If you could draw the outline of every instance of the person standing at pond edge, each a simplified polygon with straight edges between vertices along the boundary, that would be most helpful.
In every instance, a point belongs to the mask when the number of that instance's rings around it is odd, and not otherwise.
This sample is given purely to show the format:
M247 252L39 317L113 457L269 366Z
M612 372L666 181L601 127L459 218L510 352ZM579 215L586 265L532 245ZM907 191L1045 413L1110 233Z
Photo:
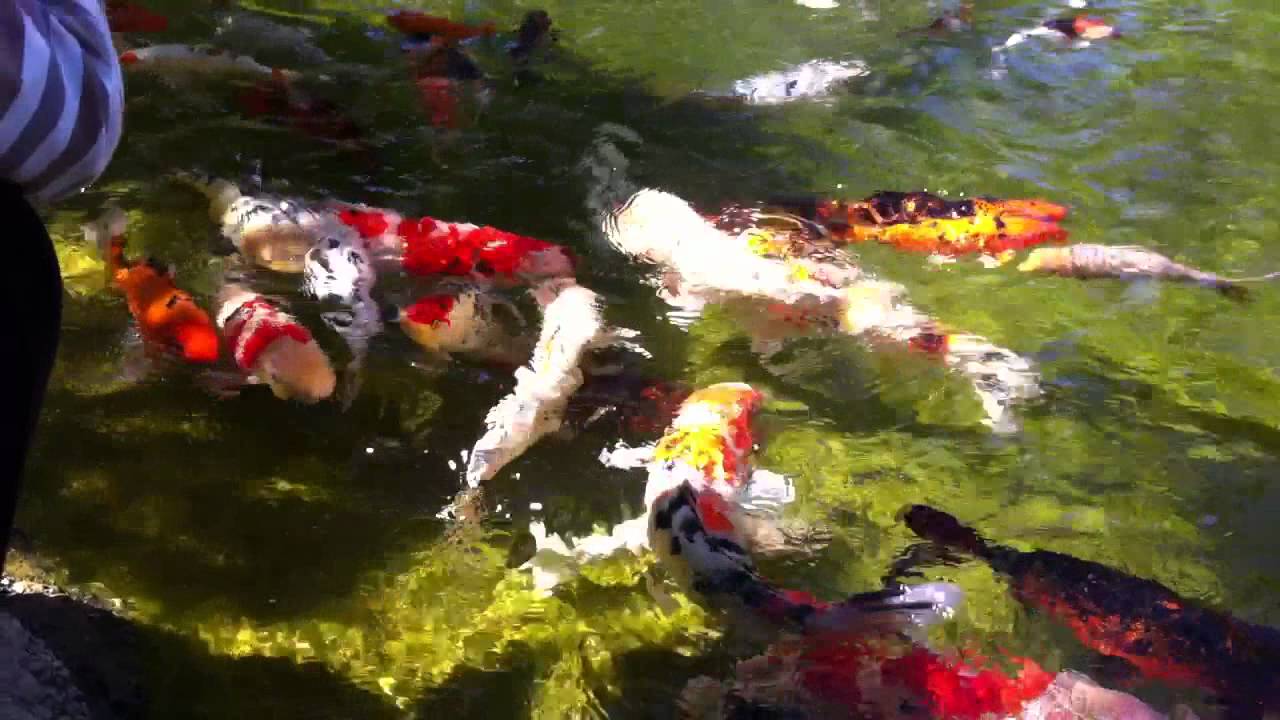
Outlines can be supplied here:
M123 83L102 0L8 0L0 3L0 207L8 227L6 249L10 266L16 269L0 286L0 300L10 311L8 338L10 351L0 354L0 366L6 390L0 404L4 430L0 435L0 565L7 550L23 472L58 345L63 287L54 246L35 208L65 197L92 182L104 171L120 140L123 122Z

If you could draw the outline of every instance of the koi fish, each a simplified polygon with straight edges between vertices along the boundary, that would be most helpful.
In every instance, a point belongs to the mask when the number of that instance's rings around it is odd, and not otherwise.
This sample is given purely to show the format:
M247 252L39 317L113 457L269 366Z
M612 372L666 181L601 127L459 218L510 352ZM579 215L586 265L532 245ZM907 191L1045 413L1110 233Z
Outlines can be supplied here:
M660 493L649 506L648 543L665 569L682 588L692 592L709 605L729 612L733 616L761 619L783 630L812 636L830 633L896 633L930 624L951 615L962 596L958 587L945 583L927 583L853 595L836 602L823 602L807 592L782 589L761 576L743 542L747 532L734 523L734 506L713 489L695 490L694 481L683 480L674 488Z
M1104 20L1100 18L1082 15L1077 16L1057 18L1044 22L1042 27L1056 32L1070 40L1095 40L1119 35L1118 31Z
M340 243L359 243L349 229L328 213L311 210L300 202L266 196L251 196L243 194L237 186L225 180L208 178L189 173L176 173L175 178L196 188L210 200L210 216L221 224L221 232L247 260L261 267L281 273L301 273L305 271L307 253L313 246L336 237Z
M267 383L277 398L313 403L330 396L335 389L336 377L328 358L307 329L294 318L264 297L236 284L228 283L219 293L218 324L232 352L236 365L254 381Z
M345 224L355 229L376 254L398 257L406 273L416 276L434 276L439 275L469 277L475 280L511 284L517 281L536 282L550 278L573 277L576 259L569 249L551 243L485 226L443 221L428 217L406 218L397 213L354 205L338 207L337 217Z
M244 116L251 118L264 118L274 123L287 126L312 137L347 145L358 144L364 132L332 102L321 98L310 97L278 71L274 71L270 79L260 81L254 87L243 90L236 97Z
M558 32L552 29L552 20L545 10L530 10L524 17L516 32L516 38L505 48L515 67L515 85L527 85L539 79L531 69L532 60L538 52L548 47L558 39Z
M732 679L722 682L704 676L690 680L679 700L681 717L691 720L726 720L745 717L804 718L864 718L870 720L906 720L923 717L953 720L1008 718L1019 720L1170 720L1167 716L1130 695L1100 686L1079 672L1064 670L1053 676L1028 657L1007 656L998 662L970 653L944 654L884 638L848 637L780 640L763 654L737 663ZM1174 716L1183 720L1199 720L1187 707L1181 705Z
M215 74L247 74L270 78L278 74L290 79L296 79L301 76L296 71L272 68L261 64L249 56L238 55L206 45L161 44L127 50L119 56L119 63L126 69L132 71L144 70L162 73L181 72Z
M358 235L330 218L329 223L333 229L345 231L328 236L312 246L304 257L304 293L320 301L335 300L345 305L345 309L322 313L321 319L343 338L351 352L351 360L344 371L345 379L339 396L344 409L348 409L359 389L362 379L362 372L371 339L383 330L382 314L372 296L377 277L370 255Z
M1014 33L1002 44L993 49L993 53L999 57L1001 53L1034 37L1051 37L1059 41L1074 43L1078 48L1088 47L1092 41L1112 37L1120 37L1120 33L1112 26L1102 19L1089 16L1079 15L1050 19L1036 27Z
M108 278L126 297L129 309L136 321L143 337L160 345L178 348L186 361L196 363L214 363L219 357L218 335L209 316L195 301L191 295L175 286L172 269L164 268L152 259L133 263L125 257L125 215L119 207L111 207L99 218L83 227L86 239L90 244L99 248L101 256L105 258Z
M822 333L849 335L873 342L933 350L947 366L970 380L985 409L984 423L1001 433L1016 429L1011 405L1039 394L1037 377L1029 361L978 336L949 333L942 341L938 323L906 303L904 287L827 263L812 266L754 250L742 234L732 236L714 227L680 198L658 190L641 190L603 219L603 230L612 245L628 256L656 264L664 273L663 297L672 305L687 306L700 302L754 301L741 318L749 330L771 347L775 336Z
M1133 246L1108 246L1093 244L1076 244L1063 248L1042 248L1033 251L1017 269L1024 272L1039 272L1067 277L1086 278L1152 279L1191 283L1214 289L1226 296L1239 301L1248 300L1249 293L1242 283L1263 282L1280 278L1280 272L1249 278L1227 278L1178 263L1156 252Z
M152 258L135 263L125 258L125 218L123 212L114 207L107 210L101 218L84 226L85 238L99 249L100 255L105 258L108 280L125 294L131 314L136 318L142 337L159 345L180 349L184 358L190 362L213 363L218 357L217 335L208 316L189 294L173 285L173 267L165 267Z
M426 35L438 38L449 43L455 43L462 40L493 35L496 31L496 25L491 22L474 25L455 22L442 17L429 15L418 11L399 10L387 15L387 22L403 34L410 35Z
M127 0L109 0L106 4L106 14L111 32L162 32L168 29L168 21L165 16L154 13L143 6L132 3Z
M882 191L855 203L816 199L781 199L779 203L828 228L833 236L852 242L874 240L909 251L956 255L979 252L992 255L1042 244L1066 242L1068 232L1056 224L1067 215L1067 208L1044 200L977 198L952 201L924 192L892 192Z
M542 327L529 365L516 369L516 387L486 414L486 432L475 444L469 456L466 477L469 486L473 488L490 479L539 440L561 428L570 396L583 384L583 373L580 367L588 351L609 343L611 334L605 326L599 297L592 291L579 285L571 278L547 280L533 292L543 311Z
M394 308L387 318L398 322L402 330L415 342L430 352L447 356L454 353L463 353L496 362L518 365L528 354L528 343L509 333L494 314L494 301L483 297L476 290L456 293L443 293L426 296L404 309Z
M756 75L735 81L728 95L752 105L776 105L803 99L820 99L828 96L841 85L855 78L866 76L869 72L868 66L862 61L842 61L812 60L783 70ZM713 98L719 93L709 93Z
M473 101L476 108L483 106L489 99L482 85L485 75L470 57L452 42L435 35L415 35L404 46L411 56L414 82L422 105L434 127L445 129L456 129L463 125L466 100Z
M991 543L950 515L924 505L912 505L903 515L904 522L915 534L938 545L977 557L1007 578L1016 599L1067 625L1084 645L1101 654L1126 661L1147 678L1210 689L1231 702L1260 710L1280 708L1280 678L1275 671L1280 665L1280 630L1254 625L1182 597L1156 581L1139 578L1101 564L1046 550L1026 552Z

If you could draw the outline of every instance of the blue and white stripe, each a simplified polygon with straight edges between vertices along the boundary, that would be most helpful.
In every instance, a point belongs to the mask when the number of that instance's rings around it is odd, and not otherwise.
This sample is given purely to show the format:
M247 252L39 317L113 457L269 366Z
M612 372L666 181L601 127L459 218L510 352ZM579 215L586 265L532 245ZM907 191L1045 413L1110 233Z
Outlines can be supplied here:
M92 183L104 171L120 139L123 121L123 83L101 0L3 0L0 9L0 178L18 184L31 202L45 205Z

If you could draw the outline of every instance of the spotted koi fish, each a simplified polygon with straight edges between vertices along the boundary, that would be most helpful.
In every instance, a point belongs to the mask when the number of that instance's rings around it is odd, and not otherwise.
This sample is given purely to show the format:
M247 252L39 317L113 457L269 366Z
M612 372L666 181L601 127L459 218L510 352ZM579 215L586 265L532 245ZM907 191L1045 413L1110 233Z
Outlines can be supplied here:
M105 259L108 278L126 297L129 309L136 321L141 334L146 340L162 346L177 348L186 361L196 363L214 363L219 357L218 335L209 316L195 301L191 295L174 284L172 270L150 259L143 261L129 261L125 255L125 214L117 207L111 207L100 217L83 227L87 241L98 248Z
M397 257L406 273L416 276L449 276L468 277L479 282L495 282L508 285L520 282L538 282L544 279L573 276L576 260L572 252L562 246L490 227L439 220L430 217L408 218L394 212L353 205L334 205L339 220L357 231L375 255Z
M779 199L779 203L828 228L833 236L849 242L878 241L907 251L951 255L978 253L995 255L1047 243L1065 243L1068 232L1056 224L1067 215L1067 208L1044 200L976 198L952 201L924 192L889 192L884 191L852 204L837 200L807 199Z
M210 216L221 224L221 232L247 260L258 266L281 273L301 273L305 271L307 252L316 246L335 238L340 244L358 244L350 230L329 213L313 210L298 201L266 196L252 196L243 194L238 187L229 181L205 177L190 173L176 173L175 178L200 190L210 201Z
M1280 272L1249 278L1228 278L1181 264L1151 250L1129 246L1108 246L1092 244L1075 244L1062 248L1043 248L1032 251L1018 269L1023 272L1035 272L1087 279L1092 278L1147 279L1191 283L1214 289L1225 296L1240 301L1248 300L1249 294L1243 283L1272 281L1280 278Z
M529 344L508 332L495 315L493 301L472 290L453 293L438 293L424 297L403 309L395 308L391 316L412 340L430 352L447 356L454 353L461 353L496 362L518 365L528 356Z
M790 483L776 474L753 470L749 461L754 449L752 420L764 397L744 383L722 383L692 392L651 454L646 489L649 546L672 577L712 605L762 618L787 630L806 633L896 630L935 619L958 603L958 588L943 584L923 585L858 595L836 603L823 602L806 593L780 589L758 575L750 554L758 529L749 524L751 509L761 507L763 499L775 508L795 496ZM771 486L771 492L751 485Z
M1280 710L1280 630L1248 623L1183 597L1158 582L1133 576L1101 564L1046 550L1025 552L990 543L952 516L927 506L914 504L904 515L905 524L921 538L981 559L1007 578L1016 599L1067 625L1084 645L1099 653L1125 661L1147 678L1208 689L1231 703L1239 717L1259 717L1264 710Z
M227 284L220 293L217 320L237 366L254 381L268 384L275 395L282 399L294 399L306 403L315 403L330 396L335 389L336 377L328 358L307 329L294 318L264 297L236 284Z
M127 50L119 56L120 65L128 71L149 71L163 74L182 73L248 75L270 79L277 74L294 81L301 76L296 71L268 67L248 56L238 55L206 45L159 44Z

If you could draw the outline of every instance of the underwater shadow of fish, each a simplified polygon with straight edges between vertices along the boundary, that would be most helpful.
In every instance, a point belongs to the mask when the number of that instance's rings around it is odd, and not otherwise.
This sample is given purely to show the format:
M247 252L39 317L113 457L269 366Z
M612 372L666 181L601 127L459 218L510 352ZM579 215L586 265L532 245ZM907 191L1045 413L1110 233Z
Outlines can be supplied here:
M1228 717L1260 717L1264 710L1280 710L1280 679L1274 671L1280 664L1280 630L1248 623L1182 597L1158 582L1134 576L1102 564L1042 549L1026 552L991 543L947 513L922 505L911 505L902 513L903 522L917 535L946 548L977 557L1006 577L1016 599L1066 624L1084 645L1103 655L1125 661L1145 677L1180 685L1202 687L1215 693L1228 703Z

